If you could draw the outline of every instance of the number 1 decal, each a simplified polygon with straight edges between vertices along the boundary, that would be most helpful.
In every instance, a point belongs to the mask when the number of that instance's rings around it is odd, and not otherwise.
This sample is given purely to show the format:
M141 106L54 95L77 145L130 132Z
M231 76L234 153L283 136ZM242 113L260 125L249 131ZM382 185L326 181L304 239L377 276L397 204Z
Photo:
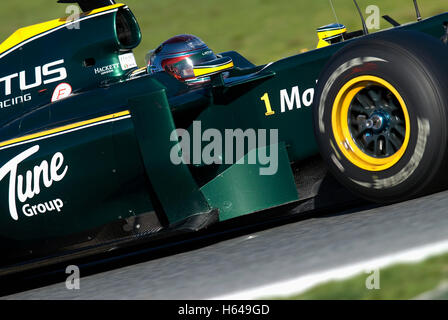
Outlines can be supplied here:
M260 100L264 101L265 103L266 108L267 112L265 114L266 116L270 116L275 114L275 111L272 110L271 104L270 102L268 93L265 93L261 98Z

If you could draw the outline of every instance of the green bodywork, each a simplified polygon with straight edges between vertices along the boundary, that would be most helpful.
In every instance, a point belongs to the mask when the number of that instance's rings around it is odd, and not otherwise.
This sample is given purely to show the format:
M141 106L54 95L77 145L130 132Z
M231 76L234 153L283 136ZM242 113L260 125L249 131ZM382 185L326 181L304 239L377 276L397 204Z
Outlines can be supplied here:
M1 70L0 78L24 72L28 84L35 80L35 72L43 72L45 64L64 59L62 64L50 67L50 71L63 66L68 76L62 80L45 84L45 73L40 85L25 91L20 89L18 76L11 79L11 94L0 97L0 101L30 94L31 100L0 108L0 142L14 139L126 111L131 114L116 121L105 121L98 125L88 125L38 139L29 138L19 143L0 145L0 168L4 168L14 158L33 147L39 146L39 150L19 163L15 175L9 170L0 180L0 237L24 246L43 239L69 236L106 225L113 222L153 212L157 213L166 227L181 222L192 216L217 210L222 221L300 200L290 164L309 158L318 153L313 131L312 100L319 74L332 55L352 40L286 58L268 65L255 66L234 51L221 54L233 58L235 67L226 78L218 76L213 79L213 85L193 89L164 73L130 77L132 70L123 70L118 56L131 52L142 36L125 6L104 14L80 22L80 29L62 28L30 42L21 44L19 48L0 58ZM169 152L179 144L169 139L173 131L181 127L193 132L193 121L201 121L202 129L214 128L224 133L225 129L278 129L278 172L274 175L259 176L261 164L205 165L172 164ZM443 22L448 20L448 14L444 14L399 28L421 31L438 38L443 35ZM115 27L117 14L124 10L134 24L135 42L125 46L118 41ZM26 208L52 202L58 199L64 204L61 210L25 216ZM70 83L74 94L63 100L50 103L54 90L59 83ZM291 98L294 89L299 91L300 106L295 102L292 109L281 110L283 89ZM16 188L21 175L23 192L40 189L21 201ZM263 97L267 92L274 114L267 117ZM18 219L13 219L11 212L11 197L15 198ZM59 181L45 182L45 172L56 178L63 176ZM96 68L112 66L112 72L103 75ZM0 87L2 95L6 92L4 81ZM43 163L44 171L34 170ZM53 78L57 73L46 72Z

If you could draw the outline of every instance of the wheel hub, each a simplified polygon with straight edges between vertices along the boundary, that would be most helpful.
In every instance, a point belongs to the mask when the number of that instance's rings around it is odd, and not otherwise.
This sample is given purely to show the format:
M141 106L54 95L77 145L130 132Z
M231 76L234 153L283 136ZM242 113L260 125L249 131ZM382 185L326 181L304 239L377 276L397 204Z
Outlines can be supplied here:
M404 138L404 117L399 104L386 88L374 85L370 85L357 93L352 101L348 111L348 118L350 133L357 146L365 153L370 156L377 158L384 158L392 156L400 149L403 144Z
M374 76L365 75L357 77L349 81L341 88L336 97L333 105L332 116L333 133L337 144L344 155L355 165L366 170L375 171L381 171L389 168L396 164L402 157L406 150L410 139L410 126L409 115L404 100L392 84L381 78Z
M389 123L390 115L385 112L381 111L379 111L374 113L365 121L365 125L367 129L372 129L372 131L376 133L380 133L386 130L387 130L388 125Z

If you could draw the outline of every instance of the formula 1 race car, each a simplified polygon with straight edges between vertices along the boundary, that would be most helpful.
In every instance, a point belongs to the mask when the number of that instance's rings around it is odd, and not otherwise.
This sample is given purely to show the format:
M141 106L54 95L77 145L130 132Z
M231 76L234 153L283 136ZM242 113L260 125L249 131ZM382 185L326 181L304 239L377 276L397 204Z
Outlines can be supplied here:
M220 222L286 205L308 203L303 210L313 209L320 203L314 199L324 192L323 182L329 175L345 188L342 193L381 203L401 201L443 188L446 184L448 122L448 12L404 26L386 15L393 28L370 35L364 23L364 30L349 33L344 25L332 24L318 29L319 44L317 49L257 67L234 50L216 54L200 39L191 35L175 36L148 53L146 66L139 69L132 51L141 41L140 27L129 8L112 0L59 0L58 3L78 3L83 12L77 19L60 19L20 29L0 45L0 224L1 276L134 243L207 228ZM317 159L323 159L329 173L314 168ZM340 195L333 193L328 196L336 202Z

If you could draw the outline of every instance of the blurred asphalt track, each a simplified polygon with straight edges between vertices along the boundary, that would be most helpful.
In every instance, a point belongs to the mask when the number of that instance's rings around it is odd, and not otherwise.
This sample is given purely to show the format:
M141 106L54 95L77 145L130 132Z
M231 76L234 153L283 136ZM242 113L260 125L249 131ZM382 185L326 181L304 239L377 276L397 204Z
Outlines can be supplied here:
M62 283L6 297L6 299L209 299L314 273L324 271L425 245L448 240L448 190L444 192L390 206L358 209L337 213L315 215L305 219L267 229L226 240L197 249L81 278L81 289L76 291L68 291Z

